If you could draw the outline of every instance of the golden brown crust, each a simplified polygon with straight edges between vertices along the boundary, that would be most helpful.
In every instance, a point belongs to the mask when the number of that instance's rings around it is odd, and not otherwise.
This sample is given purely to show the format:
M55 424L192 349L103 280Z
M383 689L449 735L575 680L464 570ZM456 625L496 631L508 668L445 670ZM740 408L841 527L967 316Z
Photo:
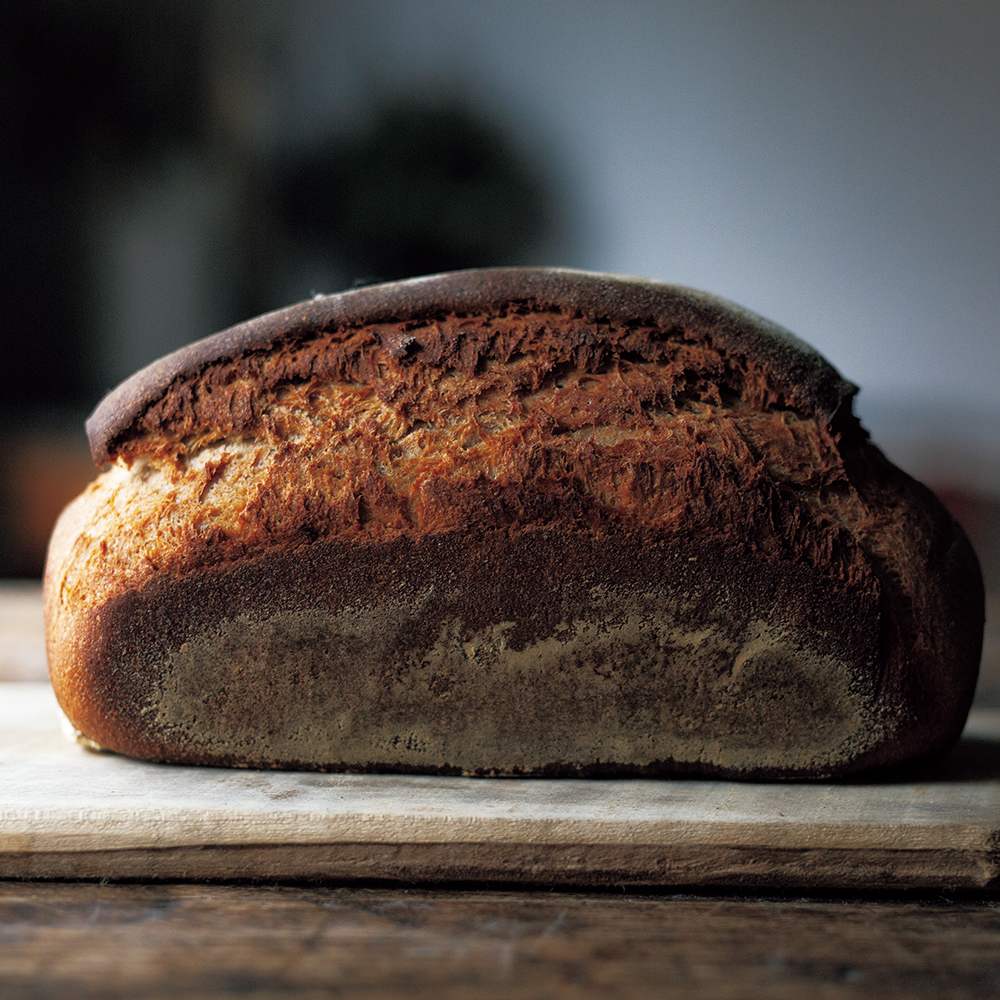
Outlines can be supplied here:
M958 737L974 689L982 627L982 585L969 543L935 498L883 459L850 413L851 386L810 349L756 317L696 292L573 272L521 270L447 275L316 300L244 325L166 359L116 390L88 422L95 457L118 462L68 510L54 536L45 581L53 683L69 717L91 740L133 755L198 763L479 773L619 774L687 771L760 777L825 776L933 753Z

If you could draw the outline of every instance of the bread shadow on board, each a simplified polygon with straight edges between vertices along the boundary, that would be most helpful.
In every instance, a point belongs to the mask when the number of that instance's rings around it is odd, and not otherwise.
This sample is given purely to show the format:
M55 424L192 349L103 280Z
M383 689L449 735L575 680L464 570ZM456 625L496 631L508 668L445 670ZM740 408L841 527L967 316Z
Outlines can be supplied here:
M928 761L904 764L895 767L875 770L834 780L835 784L848 785L943 784L1000 781L1000 737L990 737L966 735L950 750L943 755Z

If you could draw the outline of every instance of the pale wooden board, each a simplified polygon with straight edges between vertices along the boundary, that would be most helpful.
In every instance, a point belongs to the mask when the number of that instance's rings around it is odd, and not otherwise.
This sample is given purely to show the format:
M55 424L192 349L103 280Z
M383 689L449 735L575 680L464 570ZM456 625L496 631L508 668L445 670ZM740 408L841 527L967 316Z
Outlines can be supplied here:
M155 765L85 750L66 736L51 690L43 683L0 684L0 876L143 878L362 878L489 880L553 883L872 887L992 887L1000 883L1000 711L976 711L961 745L945 761L901 780L814 785L682 780L521 780L264 772Z

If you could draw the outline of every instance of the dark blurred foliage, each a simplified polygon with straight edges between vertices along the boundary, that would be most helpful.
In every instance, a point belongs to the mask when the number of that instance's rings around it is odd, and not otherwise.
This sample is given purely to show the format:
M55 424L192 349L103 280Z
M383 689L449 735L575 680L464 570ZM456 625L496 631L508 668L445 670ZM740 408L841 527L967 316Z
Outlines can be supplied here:
M472 267L523 262L551 224L548 195L541 176L519 157L505 132L472 107L450 98L438 103L410 99L388 100L377 105L374 114L349 134L332 139L279 166L276 179L278 203L291 233L333 252L341 268L351 275L387 279Z
M167 146L194 143L198 130L201 24L198 3L176 0L169 3L73 2L69 0L8 0L0 6L0 209L0 269L4 319L2 346L7 367L18 376L7 381L0 411L90 402L98 379L88 348L95 334L85 235L87 202L93 185L130 169L139 159L155 157Z

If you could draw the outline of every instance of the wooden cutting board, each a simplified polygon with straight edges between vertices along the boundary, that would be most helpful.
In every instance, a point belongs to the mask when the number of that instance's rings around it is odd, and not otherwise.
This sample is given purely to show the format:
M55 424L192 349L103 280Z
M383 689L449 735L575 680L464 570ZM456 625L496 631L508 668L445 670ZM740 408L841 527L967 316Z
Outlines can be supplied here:
M871 888L994 888L1000 884L1000 711L974 712L962 743L944 760L901 777L821 785L740 783L692 780L523 780L266 772L155 765L85 750L66 736L51 690L43 683L0 683L0 877L190 879L376 879L516 882L534 884Z

